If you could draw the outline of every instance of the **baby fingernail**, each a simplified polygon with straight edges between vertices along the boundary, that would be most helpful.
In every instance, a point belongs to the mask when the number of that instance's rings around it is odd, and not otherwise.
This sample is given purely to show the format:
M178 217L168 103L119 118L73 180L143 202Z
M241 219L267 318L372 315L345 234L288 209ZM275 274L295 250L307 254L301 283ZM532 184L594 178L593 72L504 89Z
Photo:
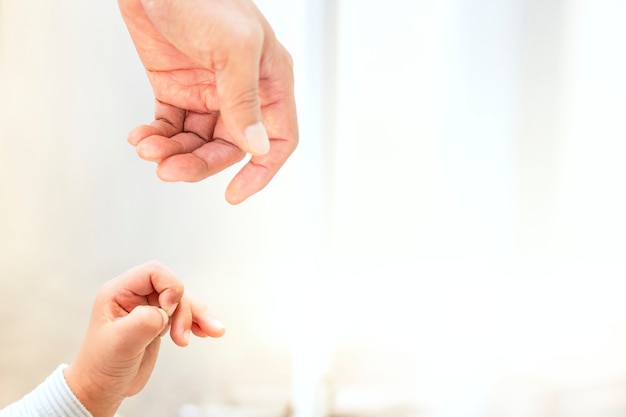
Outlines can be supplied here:
M189 344L190 338L190 330L186 330L183 335L183 340L185 345Z
M169 328L169 317L164 309L160 308L158 308L159 311L162 316L163 320L163 325L160 333L159 336L160 337L164 336L167 332Z
M224 325L223 324L219 319L212 317L210 319L213 325L216 329L224 329Z
M169 307L169 309L164 309L168 315L169 316L171 317L174 313L176 310L178 306L178 303L176 303Z

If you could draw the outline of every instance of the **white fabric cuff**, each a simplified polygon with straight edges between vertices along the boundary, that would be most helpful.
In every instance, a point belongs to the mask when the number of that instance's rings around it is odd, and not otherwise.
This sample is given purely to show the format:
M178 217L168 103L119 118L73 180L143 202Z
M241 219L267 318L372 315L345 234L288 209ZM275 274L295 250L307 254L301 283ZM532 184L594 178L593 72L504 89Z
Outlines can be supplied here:
M92 417L92 416L70 389L64 377L63 371L68 365L62 364L42 383L31 392L18 401L12 404L0 411L0 417Z

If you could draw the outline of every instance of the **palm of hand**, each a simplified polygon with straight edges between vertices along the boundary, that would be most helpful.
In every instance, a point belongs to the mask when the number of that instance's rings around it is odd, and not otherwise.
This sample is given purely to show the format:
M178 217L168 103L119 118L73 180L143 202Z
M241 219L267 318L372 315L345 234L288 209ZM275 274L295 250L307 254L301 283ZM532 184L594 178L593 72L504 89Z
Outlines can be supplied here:
M225 94L234 95L236 105L260 105L261 116L271 144L270 152L262 155L254 155L229 184L226 195L230 202L236 204L263 188L267 184L297 146L298 136L293 93L293 78L291 57L270 33L265 35L258 70L258 91L236 92L237 87L226 83L223 65L237 47L226 41L214 45L207 42L201 43L195 39L223 39L226 30L231 30L223 21L206 27L207 32L192 39L184 33L179 41L191 53L184 53L161 34L149 19L141 7L127 7L121 9L139 55L144 65L156 98L155 119L151 124L137 127L129 135L129 142L136 146L140 158L158 163L157 173L164 181L198 181L215 174L243 159L246 154L232 120L224 120L221 114L230 110L235 104L222 100Z

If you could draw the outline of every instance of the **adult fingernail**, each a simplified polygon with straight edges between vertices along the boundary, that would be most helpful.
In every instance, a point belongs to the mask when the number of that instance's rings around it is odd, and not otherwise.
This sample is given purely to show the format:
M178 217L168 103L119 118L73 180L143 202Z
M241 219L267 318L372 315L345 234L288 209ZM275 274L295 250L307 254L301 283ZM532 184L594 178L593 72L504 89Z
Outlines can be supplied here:
M253 154L259 155L266 154L270 148L270 144L267 132L262 122L259 122L255 124L247 127L244 132L249 148L249 152Z

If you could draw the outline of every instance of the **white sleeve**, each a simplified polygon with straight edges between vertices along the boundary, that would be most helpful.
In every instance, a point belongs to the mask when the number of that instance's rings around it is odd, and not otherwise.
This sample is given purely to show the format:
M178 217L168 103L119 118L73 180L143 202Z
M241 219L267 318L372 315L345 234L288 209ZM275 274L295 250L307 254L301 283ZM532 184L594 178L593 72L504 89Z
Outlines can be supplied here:
M76 397L68 386L64 377L63 371L68 365L60 365L48 378L35 389L20 400L8 406L0 411L0 417L93 417Z

